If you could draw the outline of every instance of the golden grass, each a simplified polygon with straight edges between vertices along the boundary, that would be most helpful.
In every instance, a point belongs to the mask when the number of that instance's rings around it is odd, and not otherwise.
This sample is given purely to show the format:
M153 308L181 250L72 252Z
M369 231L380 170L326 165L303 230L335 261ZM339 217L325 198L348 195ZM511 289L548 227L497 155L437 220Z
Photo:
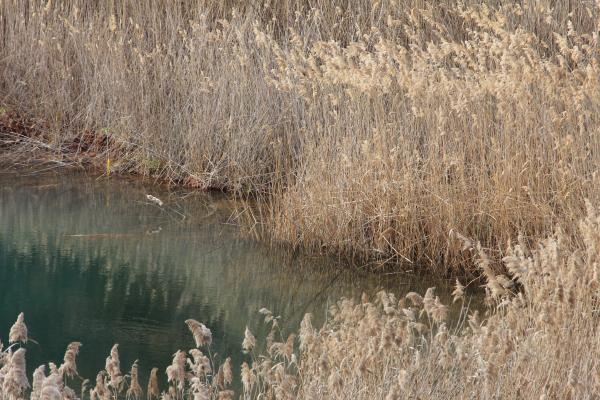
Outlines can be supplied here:
M510 275L493 274L479 245L468 244L466 250L478 259L478 265L485 277L487 308L484 314L469 309L464 287L458 281L453 305L442 304L432 287L423 295L412 292L401 298L382 290L371 299L365 294L359 302L344 298L330 308L328 319L321 328L314 328L310 313L305 316L296 333L285 334L279 325L279 319L266 309L259 311L270 332L259 347L248 327L239 348L250 355L252 362L233 367L229 358L218 364L211 354L212 335L209 328L194 319L186 322L198 347L185 351L177 350L166 370L169 386L159 390L156 368L152 369L147 398L176 399L296 399L441 399L456 398L593 399L600 390L600 338L598 309L600 289L600 215L589 205L587 217L580 223L573 243L560 230L532 250L519 243L508 248L502 261ZM74 387L81 385L81 396L87 396L87 381L77 375L76 357L81 343L71 343L67 349L62 366L48 363L50 374L46 377L44 364L33 373L31 399L76 399ZM19 343L27 341L25 321L21 313L11 331L26 332L10 339L17 341L0 354L0 399L21 399L28 395L30 386L25 370L25 348ZM130 374L121 373L118 348L115 344L89 393L92 399L105 400L120 398L139 399L144 394L137 379L138 365L135 361ZM458 320L448 321L450 307L461 309ZM232 388L232 381L241 380L237 394Z
M441 274L477 271L447 238L451 229L480 241L484 247L498 251L520 231L528 241L546 235L557 222L567 227L584 211L583 198L599 201L599 106L598 53L599 7L594 1L562 2L531 0L518 4L495 1L477 2L402 0L324 2L300 0L253 2L230 0L225 2L189 1L166 5L156 0L104 3L3 0L0 4L0 22L3 34L0 44L0 100L46 132L37 142L58 151L85 153L116 173L130 171L200 188L218 188L263 199L257 218L274 240L381 262L395 262Z

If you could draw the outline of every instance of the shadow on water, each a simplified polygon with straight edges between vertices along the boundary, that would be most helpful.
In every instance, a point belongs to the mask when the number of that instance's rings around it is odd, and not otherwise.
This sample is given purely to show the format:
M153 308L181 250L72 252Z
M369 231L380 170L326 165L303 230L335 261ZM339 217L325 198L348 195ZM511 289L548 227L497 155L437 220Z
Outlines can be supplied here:
M294 328L306 312L314 313L317 321L323 321L327 306L342 297L358 297L363 291L374 292L382 288L402 293L412 290L423 292L433 282L401 275L381 276L355 273L324 258L294 257L241 236L237 228L227 223L232 210L227 200L215 195L166 191L141 182L122 179L98 180L87 176L57 174L27 177L12 175L0 176L0 337L6 343L9 328L20 311L24 311L31 337L40 343L27 344L28 371L47 361L61 362L67 343L77 340L83 343L78 362L80 375L93 381L114 343L119 343L122 370L127 370L135 358L140 360L140 376L144 387L150 369L155 366L164 371L176 349L191 349L194 342L183 321L192 317L206 324L213 332L213 350L219 360L231 355L235 367L245 358L240 349L246 324L259 336L265 333L258 310L265 306ZM166 203L161 207L146 198L149 192ZM165 387L165 374L161 372L161 388Z

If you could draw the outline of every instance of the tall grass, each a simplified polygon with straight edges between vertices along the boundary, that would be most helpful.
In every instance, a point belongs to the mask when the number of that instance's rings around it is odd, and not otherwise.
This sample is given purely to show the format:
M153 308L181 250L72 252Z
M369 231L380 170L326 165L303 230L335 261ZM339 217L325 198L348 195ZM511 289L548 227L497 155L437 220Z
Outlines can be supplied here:
M212 356L211 343L219 340L204 323L191 319L185 321L191 333L190 344L197 346L187 351L176 350L166 372L169 387L159 387L156 367L152 371L147 387L138 381L139 362L135 361L129 374L120 362L118 345L114 346L92 385L77 373L77 358L81 342L70 343L60 366L51 363L36 368L31 384L25 368L28 333L23 314L19 315L9 334L10 347L0 353L0 399L63 399L88 398L103 400L122 398L140 399L146 394L147 398L176 399L295 399L443 399L454 398L593 399L600 390L598 307L600 284L600 214L589 205L587 217L580 223L573 243L559 230L534 250L521 243L510 246L503 261L510 276L495 274L489 267L490 258L479 245L466 241L464 248L476 258L478 267L486 278L485 288L488 307L484 315L470 309L464 285L457 281L453 305L443 304L432 287L423 295L412 292L401 298L382 290L371 300L365 293L359 302L343 298L329 309L329 317L322 327L314 328L310 313L305 316L297 332L288 335L280 327L279 317L264 308L259 311L270 331L261 345L247 327L240 348L252 361L233 366L230 358ZM461 310L458 320L447 320L452 306Z
M402 0L324 2L303 0L252 2L231 0L224 2L190 1L166 4L155 0L92 3L81 0L68 2L5 0L0 3L0 90L2 102L39 128L38 140L60 153L76 152L103 165L110 158L112 170L140 173L199 188L218 188L264 200L258 217L273 239L322 251L331 251L384 262L397 262L438 273L476 271L447 235L452 230L480 240L483 246L498 252L520 231L528 241L546 235L557 222L568 228L584 210L583 197L598 201L599 108L598 49L600 6L592 1L473 2Z

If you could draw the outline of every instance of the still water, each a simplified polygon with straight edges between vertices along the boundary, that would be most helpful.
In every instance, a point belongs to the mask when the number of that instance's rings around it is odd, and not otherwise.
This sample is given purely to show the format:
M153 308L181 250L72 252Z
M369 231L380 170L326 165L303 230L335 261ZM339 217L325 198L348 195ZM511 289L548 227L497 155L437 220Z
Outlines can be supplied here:
M293 328L307 311L314 313L317 320L323 320L327 306L343 296L350 297L384 288L400 293L412 290L424 291L431 283L401 275L371 275L350 270L329 259L304 257L276 250L242 235L230 203L221 197L193 192L171 191L137 180L97 178L70 174L0 174L0 341L7 342L9 329L20 311L24 312L32 342L27 345L28 371L47 361L61 362L67 343L75 340L83 343L78 359L79 374L93 381L114 343L119 343L122 369L126 371L135 359L140 360L140 376L144 387L150 369L155 366L161 369L161 389L165 388L164 369L177 349L191 349L195 344L184 323L186 319L193 318L207 325L213 332L212 352L232 357L234 366L239 366L245 356L240 349L246 324L259 337L264 330L258 310L264 306ZM165 202L162 207L148 200L146 194L152 194Z

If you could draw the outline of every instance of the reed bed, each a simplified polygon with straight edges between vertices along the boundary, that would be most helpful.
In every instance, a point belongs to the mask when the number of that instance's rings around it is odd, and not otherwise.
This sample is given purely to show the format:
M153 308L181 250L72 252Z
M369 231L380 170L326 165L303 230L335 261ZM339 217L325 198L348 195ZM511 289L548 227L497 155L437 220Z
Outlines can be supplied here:
M589 205L587 217L579 223L575 242L568 239L560 229L534 249L521 242L508 247L503 262L508 274L497 274L490 268L491 258L479 245L465 238L457 238L485 277L486 310L469 310L469 289L457 280L453 304L443 304L432 287L423 294L411 292L400 298L383 290L370 299L365 293L359 301L343 299L329 309L329 317L322 327L313 327L311 315L307 314L296 331L288 334L281 328L280 317L263 307L258 313L270 329L267 337L260 342L247 327L240 348L249 360L234 366L229 358L212 356L211 345L215 340L209 327L194 319L184 321L191 332L190 351L177 350L165 372L169 387L159 387L156 368L152 369L148 385L138 382L138 368L150 368L135 361L129 372L120 364L118 343L113 346L103 368L91 383L77 373L77 356L82 343L74 342L68 345L63 361L38 367L30 380L26 372L26 350L29 337L24 315L19 315L8 336L9 347L0 352L0 399L99 399L195 399L411 399L417 398L438 399L459 398L482 399L508 398L541 399L594 399L600 390L598 303L600 291L600 214ZM452 307L460 309L460 318L451 321L447 318Z
M54 151L59 162L68 153L118 172L133 172L193 187L220 189L262 200L254 218L274 241L385 263L400 263L410 268L438 273L470 274L478 270L447 237L451 229L476 239L493 252L500 252L519 231L529 242L547 235L557 223L569 228L585 210L583 198L599 201L599 120L598 39L600 7L595 1L485 1L364 0L335 2L298 0L251 2L232 0L217 2L199 0L170 3L154 0L112 2L3 0L0 4L0 101L36 128L35 139L23 143Z

